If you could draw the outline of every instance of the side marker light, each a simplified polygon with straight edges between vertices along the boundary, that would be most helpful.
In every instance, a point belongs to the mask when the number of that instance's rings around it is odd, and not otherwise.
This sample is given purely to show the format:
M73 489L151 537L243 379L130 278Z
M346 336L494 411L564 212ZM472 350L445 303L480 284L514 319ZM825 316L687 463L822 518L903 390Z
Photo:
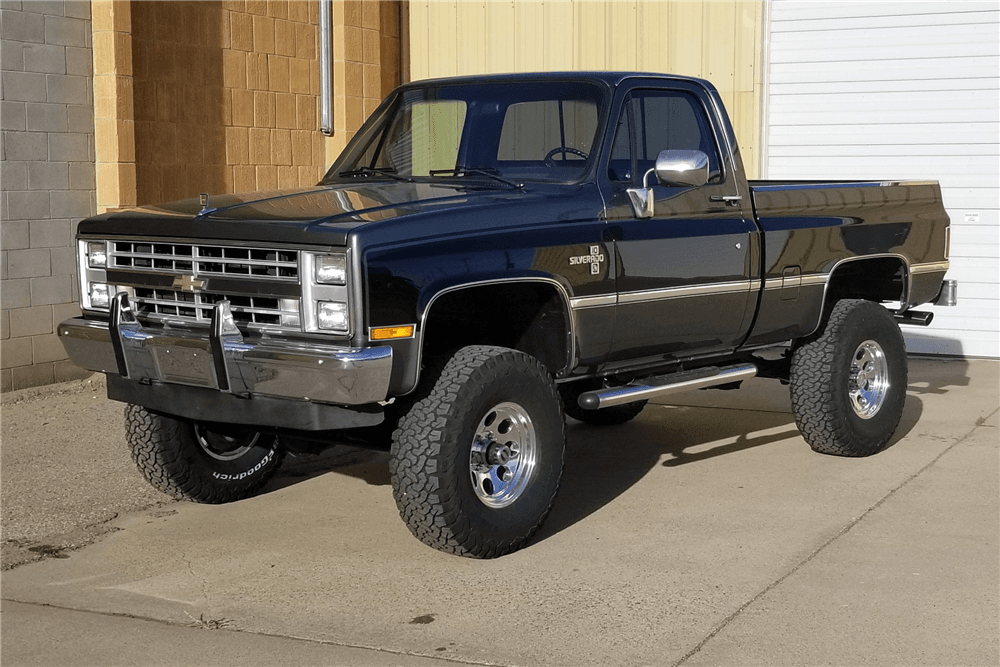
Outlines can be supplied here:
M385 340L409 338L414 335L415 327L414 325L373 328L370 331L370 340Z

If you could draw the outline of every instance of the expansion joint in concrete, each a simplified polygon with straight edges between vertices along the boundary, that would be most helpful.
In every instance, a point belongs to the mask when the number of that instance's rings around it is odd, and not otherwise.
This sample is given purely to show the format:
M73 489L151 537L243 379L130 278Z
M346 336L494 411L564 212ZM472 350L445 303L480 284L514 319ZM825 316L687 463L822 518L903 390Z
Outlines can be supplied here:
M671 667L679 667L701 651L707 644L757 602L819 556L823 552L884 504L898 492L935 465L946 455L968 439L980 428L990 428L984 425L985 419L980 419L973 428L942 451L929 462L892 489L874 504L846 525L788 571L759 592L729 615L696 645L676 662L672 663ZM986 418L992 417L999 409Z
M122 618L148 622L165 626L180 627L197 627L203 629L238 633L278 639L283 639L333 647L365 650L392 655L426 658L432 658L437 661L477 667L508 667L501 663L474 661L434 654L393 650L381 647L354 643L332 641L282 634L250 631L239 627L234 627L228 619L214 621L202 618L195 618L186 612L184 613L194 620L190 623L177 623L149 616L112 612L38 602L7 597L0 597L1 601L36 607L48 608L114 618Z

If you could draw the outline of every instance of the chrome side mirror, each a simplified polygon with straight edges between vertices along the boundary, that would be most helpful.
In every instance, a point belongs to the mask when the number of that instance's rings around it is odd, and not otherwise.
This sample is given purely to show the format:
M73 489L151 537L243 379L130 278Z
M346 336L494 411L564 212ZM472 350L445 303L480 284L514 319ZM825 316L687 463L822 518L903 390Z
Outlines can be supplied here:
M704 152L696 150L664 150L659 153L654 168L647 171L643 176L643 188L631 188L627 190L636 218L652 218L655 212L653 191L648 185L648 175L655 173L658 183L665 186L674 186L697 187L707 184L709 177L709 158Z
M683 186L698 187L707 184L709 179L709 162L708 157L704 152L696 150L666 150L659 153L654 170L659 184L667 186Z

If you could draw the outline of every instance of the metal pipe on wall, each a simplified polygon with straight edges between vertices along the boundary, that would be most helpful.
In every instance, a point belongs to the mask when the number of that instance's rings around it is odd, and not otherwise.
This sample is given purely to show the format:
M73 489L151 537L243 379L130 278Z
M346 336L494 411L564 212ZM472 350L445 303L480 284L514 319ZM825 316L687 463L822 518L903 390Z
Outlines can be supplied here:
M329 136L333 136L332 81L331 34L331 0L319 0L319 39L320 99L320 114L321 130L323 134Z

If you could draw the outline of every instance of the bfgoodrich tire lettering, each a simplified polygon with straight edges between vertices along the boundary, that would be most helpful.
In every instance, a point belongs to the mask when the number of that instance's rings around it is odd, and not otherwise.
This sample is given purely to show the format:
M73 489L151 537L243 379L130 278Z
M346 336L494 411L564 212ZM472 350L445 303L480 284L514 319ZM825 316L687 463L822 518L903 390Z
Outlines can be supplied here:
M561 479L564 444L564 423L557 391L546 369L531 356L510 349L487 346L472 346L461 349L447 362L433 386L401 420L391 447L390 470L394 496L402 519L417 538L438 550L469 557L492 558L518 550L535 532L549 513Z
M263 485L280 465L284 453L276 436L258 432L248 428L212 426L174 418L149 411L142 407L129 404L125 409L127 440L139 470L154 487L176 498L203 503L222 503L235 501L249 496Z
M892 436L901 418L908 378L905 345L898 326L890 313L879 304L861 300L841 300L836 303L818 333L794 352L791 368L791 402L796 424L810 446L817 452L845 456L866 456L880 451Z

